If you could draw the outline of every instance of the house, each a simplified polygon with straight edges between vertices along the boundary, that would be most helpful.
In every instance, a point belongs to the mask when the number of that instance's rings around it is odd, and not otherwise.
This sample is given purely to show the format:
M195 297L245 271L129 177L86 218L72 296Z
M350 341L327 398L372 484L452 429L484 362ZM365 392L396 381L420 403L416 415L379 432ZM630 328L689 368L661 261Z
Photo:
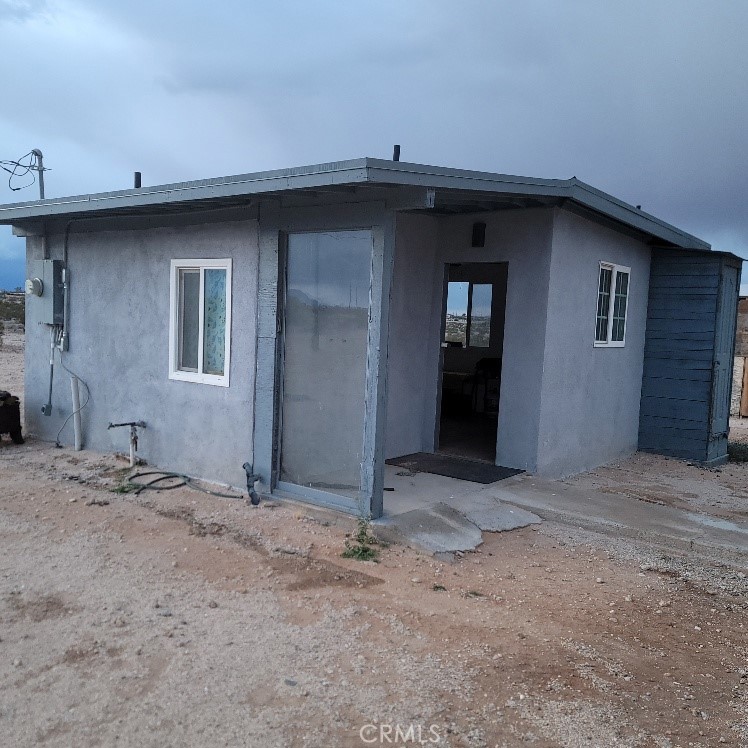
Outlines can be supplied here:
M83 442L98 451L123 450L127 434L106 428L110 422L144 421L139 453L154 465L237 486L243 485L245 462L260 476L259 490L353 512L383 514L385 459L440 450L546 476L568 475L632 454L637 448L714 464L725 459L740 259L578 180L535 179L365 158L298 168L0 206L0 220L27 241L26 430L44 439L54 439L72 411L68 370L87 383L91 398L80 413ZM55 351L50 400L50 349ZM60 438L72 441L70 424Z

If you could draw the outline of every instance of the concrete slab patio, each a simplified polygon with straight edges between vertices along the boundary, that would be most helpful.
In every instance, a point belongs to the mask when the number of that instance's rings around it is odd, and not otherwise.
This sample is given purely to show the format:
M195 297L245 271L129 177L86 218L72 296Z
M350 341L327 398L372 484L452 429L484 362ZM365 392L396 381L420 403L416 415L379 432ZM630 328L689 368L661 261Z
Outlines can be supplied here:
M502 532L542 522L540 517L526 510L511 506L486 495L472 496L470 501L461 510L442 502L415 509L377 521L375 530L379 538L417 546L435 553L444 553L471 550L482 544L482 531Z
M697 552L728 559L733 564L748 568L748 525L729 521L701 513L670 507L599 491L581 490L560 480L547 480L527 475L519 475L493 484L483 485L422 473L415 473L388 466L386 476L387 491L384 517L375 524L388 533L399 533L405 542L433 550L468 550L475 547L474 532L456 533L449 539L450 525L444 521L439 527L438 518L446 516L445 507L451 508L470 524L484 531L500 531L524 526L542 519L614 536L640 540L659 547ZM455 513L448 515L454 521Z
M655 545L716 555L729 559L732 563L748 568L748 525L720 519L709 515L597 491L581 491L560 481L545 480L530 476L520 476L510 485L492 484L490 488L497 499L510 502L537 513L543 518L617 536L639 539Z

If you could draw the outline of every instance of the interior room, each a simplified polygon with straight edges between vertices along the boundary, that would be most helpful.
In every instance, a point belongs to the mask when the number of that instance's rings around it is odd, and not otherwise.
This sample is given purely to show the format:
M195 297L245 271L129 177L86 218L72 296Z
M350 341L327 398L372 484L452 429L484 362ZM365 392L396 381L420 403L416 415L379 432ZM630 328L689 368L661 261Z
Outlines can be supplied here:
M494 463L496 456L497 427L501 384L502 354L507 282L507 263L461 263L445 265L445 289L440 388L437 452Z

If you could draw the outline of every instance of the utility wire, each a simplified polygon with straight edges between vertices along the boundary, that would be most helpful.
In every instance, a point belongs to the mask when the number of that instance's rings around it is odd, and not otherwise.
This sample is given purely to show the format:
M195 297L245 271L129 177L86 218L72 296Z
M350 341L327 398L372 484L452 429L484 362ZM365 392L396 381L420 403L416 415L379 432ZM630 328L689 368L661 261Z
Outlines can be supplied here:
M37 178L33 172L40 171L36 154L32 150L17 160L0 160L0 168L9 174L8 181L9 188L13 191L18 191L34 184ZM31 173L31 181L20 186L14 186L14 180L19 180L25 177ZM28 158L28 163L23 162ZM48 171L45 167L43 170Z
M80 405L78 409L70 413L58 431L56 439L56 445L58 448L62 446L59 440L61 435L71 418L82 411L88 404L91 398L90 390L86 382L67 368L62 359L62 351L58 348L57 350L61 367L71 376L79 380L83 385L86 391L86 400Z

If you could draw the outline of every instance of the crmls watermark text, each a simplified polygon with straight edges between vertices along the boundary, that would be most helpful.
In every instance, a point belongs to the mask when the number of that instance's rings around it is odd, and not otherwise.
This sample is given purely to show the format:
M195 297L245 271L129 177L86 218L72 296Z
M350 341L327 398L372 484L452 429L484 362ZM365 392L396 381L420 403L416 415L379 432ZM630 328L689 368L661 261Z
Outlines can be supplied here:
M372 745L422 745L437 744L441 742L440 728L436 725L427 726L419 724L402 725L398 724L367 724L360 727L359 734L362 743Z

